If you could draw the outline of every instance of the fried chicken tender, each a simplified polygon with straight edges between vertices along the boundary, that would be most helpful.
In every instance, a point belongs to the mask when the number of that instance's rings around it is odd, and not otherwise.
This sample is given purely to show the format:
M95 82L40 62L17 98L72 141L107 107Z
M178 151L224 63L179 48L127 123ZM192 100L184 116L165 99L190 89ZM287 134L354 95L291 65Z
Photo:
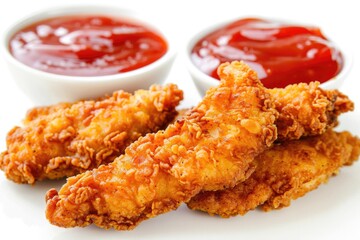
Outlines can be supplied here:
M266 211L289 206L291 201L304 195L308 192L315 189L321 184L325 182L332 176L337 174L341 166L350 165L359 158L360 150L360 139L353 136L348 132L337 133L329 129L325 134L287 142L277 145L261 154L256 159L257 167L255 171L246 181L226 190L209 192L202 192L190 200L187 204L189 208L206 212L212 215L219 215L222 217L228 217L236 215L243 215L259 206Z
M299 139L304 136L312 136L319 135L325 132L327 129L335 127L338 123L338 116L343 113L354 110L354 103L344 94L337 90L324 90L318 86L321 84L318 82L312 82L308 84L302 83L290 85L285 88L279 88L269 89L275 104L275 108L280 114L275 123L278 130L278 137L277 141L286 141L295 139ZM186 109L179 111L178 120L186 111Z
M220 85L209 90L201 102L180 120L168 126L164 131L160 131L155 134L148 134L132 144L126 149L125 154L117 158L111 163L68 179L67 183L58 192L54 189L49 190L46 197L47 204L46 211L46 217L53 224L64 227L86 226L93 223L103 228L114 228L118 230L130 230L144 220L175 209L183 202L187 201L202 190L217 190L234 186L237 182L245 180L252 171L252 164L254 157L273 144L276 137L276 128L274 124L277 114L270 96L258 79L256 73L243 63L234 62L230 64L223 64L219 69L221 80Z
M342 113L350 111L354 109L354 103L345 95L337 90L324 90L319 87L320 83L318 82L312 82L309 84L303 83L290 85L284 88L280 88L268 89L275 100L275 104L276 108L280 114L276 122L278 130L278 141L285 141L293 139L299 139L303 136L312 136L319 135L325 132L327 129L335 127L337 124L337 117Z
M114 92L112 96L94 101L81 101L74 103L63 103L47 107L34 108L28 112L24 122L24 127L14 127L7 135L7 150L0 155L0 168L5 172L6 177L18 183L27 183L32 184L37 180L60 178L77 174L109 162L124 152L125 148L132 142L149 132L155 132L164 127L177 115L175 108L183 98L183 93L176 85L171 84L164 86L153 86L148 90L137 90L134 95L123 91Z

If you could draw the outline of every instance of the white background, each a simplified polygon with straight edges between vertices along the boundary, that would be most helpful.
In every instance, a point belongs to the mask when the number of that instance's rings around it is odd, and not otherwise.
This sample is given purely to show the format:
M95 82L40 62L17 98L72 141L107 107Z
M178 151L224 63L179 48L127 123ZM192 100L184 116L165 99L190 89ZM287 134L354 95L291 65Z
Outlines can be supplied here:
M249 213L245 216L223 219L190 211L184 205L175 211L144 222L135 230L126 232L108 231L93 226L85 228L64 229L49 225L44 216L44 194L51 187L59 188L64 181L48 181L31 186L15 184L6 180L2 172L0 172L0 229L1 239L52 239L56 240L65 239L200 239L360 239L360 162L351 167L343 169L337 177L331 179L329 183L293 202L290 207L282 210L265 213L258 210ZM99 1L76 1L64 0L60 1L40 0L23 1L17 0L3 0L0 4L0 34L14 21L34 11L60 5L100 3L133 9L142 12L146 12L163 21L172 31L175 36L178 53L177 57L167 81L177 83L185 92L185 99L181 105L187 107L196 104L200 99L188 74L183 57L183 50L186 40L198 30L209 25L213 22L235 17L254 16L287 19L294 21L309 22L322 27L327 35L349 51L353 58L353 66L341 90L353 99L356 105L360 105L360 70L359 66L360 52L360 36L359 31L360 15L359 8L354 0L318 1L311 0L291 1L273 1L242 0L233 1L221 0L217 1L203 0L159 1L155 0ZM26 111L32 104L15 86L0 52L0 151L5 150L5 134L15 125L20 123ZM360 136L360 107L357 110L341 117L339 129L347 129Z

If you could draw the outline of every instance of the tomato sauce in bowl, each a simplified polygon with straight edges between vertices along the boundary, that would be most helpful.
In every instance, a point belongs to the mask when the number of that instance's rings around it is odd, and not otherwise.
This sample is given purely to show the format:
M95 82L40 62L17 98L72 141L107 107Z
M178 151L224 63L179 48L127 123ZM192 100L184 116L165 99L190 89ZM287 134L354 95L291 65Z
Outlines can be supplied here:
M34 105L47 105L62 102L71 102L86 99L95 99L121 89L128 92L133 92L139 89L147 89L154 84L162 84L166 79L171 69L175 56L174 40L162 18L156 18L146 12L138 12L134 10L99 4L93 5L81 5L61 6L45 9L30 13L22 18L10 23L1 39L0 49L4 56L13 80Z
M33 68L47 72L61 75L74 76L102 76L128 72L143 67L152 63L159 59L167 52L168 48L166 40L159 34L147 26L139 24L125 18L120 18L98 15L79 15L75 16L60 16L39 21L23 28L13 35L9 43L10 52L19 61Z
M233 22L211 32L197 41L191 50L191 59L194 65L198 67L204 73L214 78L219 79L216 71L218 66L224 62L230 62L236 60L242 60L255 70L265 86L270 88L279 87L284 87L289 84L304 82L318 81L323 83L331 79L339 73L343 67L344 63L343 57L340 51L334 44L325 37L319 28L315 27L298 25L254 18L245 18Z

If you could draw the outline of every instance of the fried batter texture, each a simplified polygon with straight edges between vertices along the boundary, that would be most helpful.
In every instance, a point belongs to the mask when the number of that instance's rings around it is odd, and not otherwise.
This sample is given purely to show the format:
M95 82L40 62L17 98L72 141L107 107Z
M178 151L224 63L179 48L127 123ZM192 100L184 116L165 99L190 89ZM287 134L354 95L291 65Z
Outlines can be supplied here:
M112 96L95 101L81 101L74 103L63 103L47 107L34 108L28 112L24 122L24 127L14 127L7 135L7 150L0 155L0 167L5 173L7 178L15 182L33 184L36 180L55 179L74 175L96 167L102 164L110 162L116 157L123 153L126 147L141 136L151 132L155 132L164 127L177 115L175 108L183 98L183 93L176 85L171 84L164 86L153 86L148 90L137 90L134 95L121 91L114 92Z
M319 135L325 132L327 129L335 127L338 123L337 118L340 114L354 110L354 103L345 95L337 90L324 90L319 87L320 83L318 82L313 82L309 84L303 83L291 85L284 88L279 88L269 89L269 90L275 101L276 108L280 114L276 122L278 130L278 141L285 141L295 139L299 139L303 136L312 136Z
M252 171L252 163L254 158L272 144L276 138L276 129L274 122L277 117L277 112L274 108L271 96L258 80L256 73L243 63L234 62L230 64L223 64L219 69L219 73L222 80L219 86L209 90L201 102L180 120L170 125L164 130L141 138L127 148L124 155L120 156L111 163L68 179L67 183L58 192L54 189L49 190L46 197L47 202L46 217L53 224L64 227L86 226L93 223L103 228L114 228L118 230L130 230L144 220L177 208L183 202L187 201L202 190L218 190L234 186L237 182L245 180Z
M202 192L190 200L187 204L189 208L206 212L212 215L219 215L222 217L228 217L238 215L243 215L259 206L266 211L289 206L291 201L304 195L308 192L315 189L321 184L327 181L331 176L336 175L341 167L345 165L350 165L359 158L360 150L360 139L351 135L349 132L337 133L329 129L325 134L287 142L277 145L261 154L256 159L257 167L255 171L246 181L226 190L209 192Z
M308 84L302 83L290 85L285 88L276 88L268 90L272 96L274 101L276 110L280 113L275 123L278 130L278 142L299 139L304 136L314 136L322 134L328 129L335 127L338 123L338 116L343 113L354 110L354 103L344 94L337 90L325 90L319 87L320 83L318 82L312 82ZM179 115L175 118L180 119L185 114L186 109L180 110Z

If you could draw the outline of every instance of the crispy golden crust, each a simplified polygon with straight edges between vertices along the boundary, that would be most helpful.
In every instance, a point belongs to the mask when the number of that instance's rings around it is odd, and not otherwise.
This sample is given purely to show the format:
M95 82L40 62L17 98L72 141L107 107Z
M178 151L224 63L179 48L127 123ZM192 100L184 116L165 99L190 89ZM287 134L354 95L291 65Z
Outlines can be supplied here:
M278 140L282 141L294 139L298 139L303 136L312 136L322 134L329 128L331 128L337 125L337 116L345 112L353 110L354 106L353 102L349 100L347 96L336 90L324 90L319 87L320 82L313 82L309 84L302 83L298 84L290 85L283 89L279 88L271 89L269 90L275 101L275 105L280 114L276 122L278 129Z
M324 133L327 129L332 128L337 125L337 118L340 114L354 110L354 103L345 95L337 90L324 90L320 88L318 82L313 82L309 84L303 83L290 85L285 88L281 88L269 89L270 92L275 102L275 109L279 112L279 116L275 122L278 129L278 141L284 141L298 139L303 136L314 136ZM181 118L187 110L188 109L183 109L176 118Z
M109 162L124 152L125 147L142 135L159 130L168 124L177 114L175 108L183 98L183 93L173 83L163 87L154 85L148 90L139 90L134 95L121 91L114 92L112 96L95 101L80 101L74 104L62 103L54 106L35 108L29 111L24 121L24 127L15 127L7 134L7 150L0 155L0 167L9 179L19 183L33 183L37 180L60 178L73 175Z
M224 217L228 217L236 215L243 215L261 205L263 210L267 211L272 209L276 209L290 205L290 201L299 197L316 188L321 184L327 181L329 177L338 173L340 167L344 165L349 165L359 158L360 150L360 140L347 132L338 133L328 130L324 135L286 142L279 145L275 145L272 149L266 151L257 157L256 161L258 165L255 171L246 181L235 186L234 188L221 191L203 192L194 197L187 203L189 208L207 212L212 215L216 214Z
M216 190L233 186L239 181L244 181L252 170L252 162L255 156L271 145L276 138L276 128L274 124L277 113L274 109L270 96L258 80L255 72L242 63L223 64L219 71L222 80L219 86L208 91L202 102L194 108L180 120L171 125L164 131L160 131L155 134L148 134L129 146L124 154L109 164L68 179L67 183L58 192L54 189L49 191L46 198L47 202L46 216L51 223L63 227L86 226L93 223L104 228L114 228L120 230L132 229L143 220L177 208L182 202L187 201L201 190Z

